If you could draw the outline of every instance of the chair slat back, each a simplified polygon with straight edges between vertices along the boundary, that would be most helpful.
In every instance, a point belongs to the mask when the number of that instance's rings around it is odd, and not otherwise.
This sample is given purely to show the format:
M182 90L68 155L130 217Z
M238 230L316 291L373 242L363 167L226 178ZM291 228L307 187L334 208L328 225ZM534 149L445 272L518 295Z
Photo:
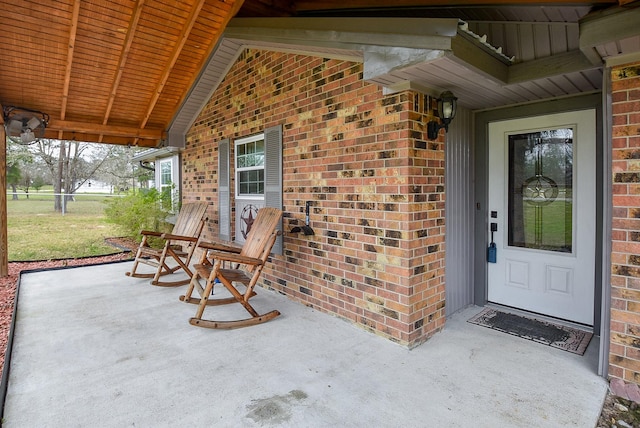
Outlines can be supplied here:
M276 208L268 207L259 208L256 218L253 223L241 251L241 255L256 258L261 258L266 247L270 242L277 226L282 215L282 211Z
M190 202L184 204L182 206L173 229L172 234L191 237L198 236L202 229L201 224L204 218L208 204L207 202Z

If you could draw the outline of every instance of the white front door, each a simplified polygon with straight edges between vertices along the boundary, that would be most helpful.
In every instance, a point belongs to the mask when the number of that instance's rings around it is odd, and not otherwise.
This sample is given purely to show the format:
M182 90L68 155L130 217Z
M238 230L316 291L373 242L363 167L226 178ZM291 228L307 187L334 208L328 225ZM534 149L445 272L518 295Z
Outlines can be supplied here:
M493 240L497 255L494 263L488 263L488 301L593 326L594 297L595 230L595 110L587 110L491 123L489 127L489 237L494 222Z

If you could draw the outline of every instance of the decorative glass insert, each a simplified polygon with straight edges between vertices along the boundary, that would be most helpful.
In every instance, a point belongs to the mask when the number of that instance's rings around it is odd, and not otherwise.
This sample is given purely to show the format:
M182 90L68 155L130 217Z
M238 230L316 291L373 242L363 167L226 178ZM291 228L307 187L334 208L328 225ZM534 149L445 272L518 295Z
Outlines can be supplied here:
M237 141L235 147L236 150L235 155L236 164L237 196L260 196L264 194L264 164L265 156L264 137L261 133L260 135L251 137Z
M562 128L529 133L510 135L508 141L508 242L510 246L566 253L572 253L573 233L572 209L573 204L573 128Z

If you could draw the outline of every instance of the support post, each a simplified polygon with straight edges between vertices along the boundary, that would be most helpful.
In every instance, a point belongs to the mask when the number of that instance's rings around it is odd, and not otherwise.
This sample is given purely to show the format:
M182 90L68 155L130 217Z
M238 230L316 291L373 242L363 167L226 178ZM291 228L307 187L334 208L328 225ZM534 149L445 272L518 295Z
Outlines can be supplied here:
M0 151L3 155L0 159L0 278L8 276L8 242L7 237L8 233L7 224L7 219L6 174L7 170L6 165L6 137L2 119L0 119Z

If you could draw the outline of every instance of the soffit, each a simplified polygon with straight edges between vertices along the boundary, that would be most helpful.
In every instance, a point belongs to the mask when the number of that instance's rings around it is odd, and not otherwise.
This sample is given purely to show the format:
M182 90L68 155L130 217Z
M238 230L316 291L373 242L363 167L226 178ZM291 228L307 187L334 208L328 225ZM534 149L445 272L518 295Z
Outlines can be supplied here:
M634 2L626 5L592 13L584 18L580 24L580 49L594 62L603 61L609 61L615 58L633 55L640 59L640 48L640 2Z
M455 35L447 34L450 46L422 44L441 54L425 55L428 60L413 63L407 59L398 67L366 77L392 91L410 89L436 94L451 89L460 99L460 104L471 109L485 109L597 91L602 89L603 59L615 52L637 52L637 29L633 28L638 19L625 19L630 35L617 36L614 20L609 19L605 26L600 25L617 3L613 0L595 2L579 1L564 4L524 2L497 2L494 6L475 2L451 2L400 0L394 2L376 1L275 1L273 11L267 7L264 0L246 0L238 15L243 17L288 16L334 18L424 18L423 27L441 18L464 21L469 32L458 30ZM248 47L365 62L365 76L367 59L382 51L370 47L377 43L388 48L394 44L409 49L417 47L412 43L420 32L419 25L396 25L395 43L380 42L380 35L389 38L389 30L379 31L379 21L370 21L367 43L345 36L349 31L343 27L334 28L329 20L303 28L292 18L288 18L289 26L279 23L280 33L274 31L274 24L263 25L254 20L233 20L202 74L207 77L205 85L195 85L191 93L198 102L184 104L185 109L176 118L172 132L179 135L184 134L242 50ZM582 21L586 16L593 24L591 28L606 28L604 35L591 30L585 33L592 38L585 49ZM512 61L502 65L504 59L486 47L495 48ZM639 2L630 2L623 8L627 11ZM408 30L409 37L403 40L403 34Z
M514 59L502 47L493 45L486 36L475 33L471 28L479 28L452 18L304 18L248 19L240 18L230 22L203 75L203 84L195 86L192 92L193 97L177 117L170 132L178 134L186 131L242 50L249 47L364 62L364 78L393 91L412 89L436 95L445 90L451 90L458 96L461 105L471 109L482 109L600 90L602 70L585 59L578 48L577 24L570 24L575 31L567 32L563 24L556 24L572 42L565 42L566 48L550 60L545 56L529 56L527 61ZM510 46L522 47L521 38L515 40ZM507 28L514 32L520 31L517 23ZM530 29L532 24L528 22L520 24Z

